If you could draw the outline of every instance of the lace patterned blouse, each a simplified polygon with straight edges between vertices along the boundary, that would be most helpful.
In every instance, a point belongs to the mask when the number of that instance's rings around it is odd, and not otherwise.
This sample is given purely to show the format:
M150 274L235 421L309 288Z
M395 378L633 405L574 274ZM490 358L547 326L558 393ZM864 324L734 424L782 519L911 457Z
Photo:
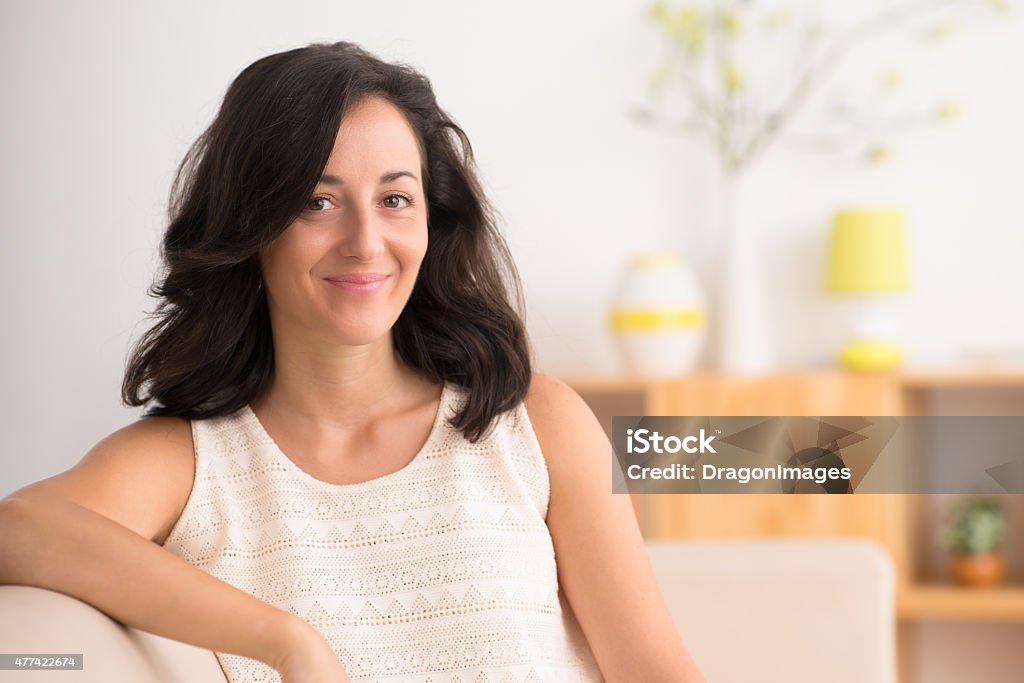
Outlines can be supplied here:
M558 585L553 544L546 522L550 488L545 461L523 404L501 416L489 435L473 445L447 422L464 401L464 390L450 383L442 388L441 402L428 439L411 462L398 471L358 484L331 484L308 475L282 453L248 406L228 416L191 422L197 467L192 493L163 547L204 571L312 624L326 637L354 682L395 683L589 683L603 681L585 638ZM215 653L229 681L281 681L278 672L260 662L233 654Z

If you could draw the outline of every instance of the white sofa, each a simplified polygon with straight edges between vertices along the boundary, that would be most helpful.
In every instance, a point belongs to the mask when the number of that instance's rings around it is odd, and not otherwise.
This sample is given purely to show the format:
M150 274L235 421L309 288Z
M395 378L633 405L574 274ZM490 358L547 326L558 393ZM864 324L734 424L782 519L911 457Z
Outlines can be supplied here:
M0 671L0 683L225 683L225 678L213 652L121 625L90 605L60 593L34 587L6 585L0 587L0 652L11 654L83 654L82 671L41 670L25 671Z
M894 579L890 556L872 542L849 539L803 540L648 541L648 548L658 581L685 643L710 683L895 683L895 648ZM87 604L55 592L24 586L0 586L0 653L84 653L83 671L0 671L0 682L65 683L225 683L224 677L212 652L119 625Z

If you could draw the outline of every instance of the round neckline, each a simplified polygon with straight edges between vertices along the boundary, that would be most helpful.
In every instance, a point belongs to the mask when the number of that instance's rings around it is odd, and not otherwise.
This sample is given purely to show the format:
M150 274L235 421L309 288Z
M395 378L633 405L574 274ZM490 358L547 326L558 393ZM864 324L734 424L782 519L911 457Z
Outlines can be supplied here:
M374 485L401 475L414 467L423 457L439 437L446 419L445 415L451 389L448 382L442 382L438 408L426 440L411 460L399 469L361 482L338 484L319 479L302 468L287 456L263 425L248 403L244 406L243 414L261 439L270 446L275 457L290 470L294 471L305 479L317 485L334 489L354 489Z

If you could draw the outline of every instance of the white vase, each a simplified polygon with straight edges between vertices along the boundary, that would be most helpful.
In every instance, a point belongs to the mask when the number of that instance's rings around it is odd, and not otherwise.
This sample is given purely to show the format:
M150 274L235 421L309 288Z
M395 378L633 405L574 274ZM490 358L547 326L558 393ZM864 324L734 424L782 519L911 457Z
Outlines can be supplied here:
M764 278L762 268L763 250L756 227L740 210L746 178L739 172L725 172L719 175L717 236L718 255L714 274L715 294L710 312L711 340L715 369L722 373L736 375L763 375L775 370L775 356L767 308L769 284Z
M705 296L691 267L679 256L669 251L634 256L619 284L612 305L611 322L625 367L631 373L648 376L669 377L693 372L705 344L707 333Z

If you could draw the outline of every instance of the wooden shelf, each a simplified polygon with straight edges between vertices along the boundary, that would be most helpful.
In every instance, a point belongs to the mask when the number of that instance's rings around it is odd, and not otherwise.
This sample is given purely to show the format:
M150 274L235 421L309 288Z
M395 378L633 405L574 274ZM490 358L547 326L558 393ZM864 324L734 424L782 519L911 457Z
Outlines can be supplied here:
M1011 387L1024 388L1024 368L1003 371L983 369L941 370L916 370L903 373L879 372L852 372L830 369L794 371L767 376L735 377L703 372L698 372L684 376L667 378L632 375L592 375L562 376L562 380L579 391L626 390L635 390L675 383L714 380L734 382L753 382L785 377L790 379L829 378L887 380L904 389L925 389Z
M1024 586L1015 586L991 588L968 588L946 585L925 585L908 586L897 598L897 612L899 617L906 620L927 619L946 619L1024 621Z
M1024 621L1024 586L1019 583L996 589L972 589L920 582L914 548L918 524L910 496L888 495L783 497L768 495L729 496L706 494L698 496L638 496L634 499L643 532L649 538L675 538L850 536L874 539L891 553L897 572L897 615L902 620L941 619ZM608 430L612 415L643 406L646 415L932 415L930 397L951 389L970 389L980 415L1002 411L1003 399L980 401L986 390L994 390L990 398L1005 390L1024 390L1024 370L1004 371L977 369L916 370L904 373L861 373L830 368L750 377L697 373L676 378L656 378L633 376L581 376L561 378L592 404Z
M574 377L564 376L560 379L580 393L602 392L606 391L625 392L647 391L653 386L663 384L667 382L677 382L677 379L661 379L636 376L578 376Z
M1024 370L1004 371L978 370L969 372L953 371L912 372L899 376L899 382L904 388L919 389L978 388L1017 387L1024 387Z

